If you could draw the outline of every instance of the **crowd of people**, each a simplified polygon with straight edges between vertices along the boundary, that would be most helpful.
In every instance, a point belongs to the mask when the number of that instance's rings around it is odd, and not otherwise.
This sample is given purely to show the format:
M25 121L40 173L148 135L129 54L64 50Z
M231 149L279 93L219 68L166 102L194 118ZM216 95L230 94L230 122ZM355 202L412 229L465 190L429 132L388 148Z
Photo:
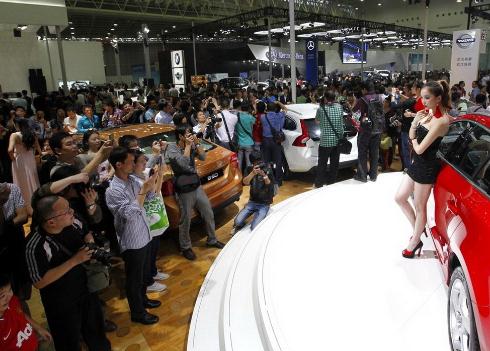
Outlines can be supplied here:
M216 238L214 216L209 200L200 183L195 159L204 160L207 154L201 144L202 139L209 140L237 153L244 185L250 185L250 200L234 219L232 235L244 226L248 217L253 216L252 229L266 217L274 198L283 182L283 130L288 106L292 101L290 83L284 80L272 80L268 89L228 90L215 83L205 87L190 87L185 91L161 84L156 88L143 87L133 91L110 86L86 91L71 90L67 96L60 91L31 98L25 90L12 98L5 94L0 101L0 268L0 316L17 313L15 318L22 319L24 342L37 345L36 332L41 338L53 340L57 350L80 350L80 336L90 350L111 350L105 331L115 330L116 325L104 317L98 293L108 285L110 256L117 253L125 263L126 291L132 322L146 324L158 323L158 317L146 310L159 307L162 302L147 298L147 292L163 291L168 274L157 270L160 236L170 227L161 190L163 181L173 180L181 216L178 230L180 251L187 260L196 259L189 233L193 208L197 209L202 218L207 236L207 246L220 249L225 246ZM471 92L466 92L463 82L450 88L445 81L424 83L410 75L400 76L397 81L365 81L349 76L329 77L322 86L299 85L296 103L319 103L316 119L321 131L318 166L314 185L318 187L336 182L340 153L339 143L344 134L345 113L358 130L358 165L354 179L361 182L376 181L379 168L390 171L392 162L399 154L402 170L407 170L407 176L396 198L415 230L403 256L410 257L419 249L425 218L417 215L427 202L428 187L434 180L420 162L420 155L426 151L432 154L451 117L463 112L486 109L490 76L483 74L482 81L474 82ZM140 150L137 136L125 135L116 140L101 141L99 129L137 123L174 124L176 142L154 141L150 156ZM30 319L26 301L30 298L32 285L40 291L50 331L45 330ZM415 213L406 199L415 191ZM30 219L30 230L24 231Z

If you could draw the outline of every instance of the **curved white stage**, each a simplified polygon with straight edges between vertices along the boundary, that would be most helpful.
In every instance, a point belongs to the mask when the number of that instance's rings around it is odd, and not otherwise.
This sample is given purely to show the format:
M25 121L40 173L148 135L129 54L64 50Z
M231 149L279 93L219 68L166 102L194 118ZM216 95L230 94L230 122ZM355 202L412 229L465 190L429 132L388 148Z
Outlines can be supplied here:
M410 226L392 199L401 179L401 173L381 174L377 182L365 184L350 180L295 196L273 207L268 217L251 233L247 227L235 235L217 257L202 286L193 312L187 346L187 351L370 350L449 350L446 314L447 293L438 262L433 257L431 239L424 238L424 255L419 259L410 260L402 258L401 253L410 236Z

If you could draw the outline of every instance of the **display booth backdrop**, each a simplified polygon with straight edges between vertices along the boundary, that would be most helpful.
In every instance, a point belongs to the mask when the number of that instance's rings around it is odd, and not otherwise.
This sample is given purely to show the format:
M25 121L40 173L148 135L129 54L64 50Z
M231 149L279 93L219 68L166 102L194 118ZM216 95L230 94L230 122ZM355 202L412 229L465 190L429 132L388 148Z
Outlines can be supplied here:
M35 32L23 32L21 37L13 37L12 30L8 31L0 31L0 82L3 91L8 92L20 91L24 89L29 90L29 69L42 69L49 91L57 89L57 81L62 80L57 41L48 41L49 45L55 83L51 81L50 69L45 41L38 40ZM101 42L69 41L62 41L67 77L68 81L84 80L96 84L102 84L106 82L104 67L104 62Z

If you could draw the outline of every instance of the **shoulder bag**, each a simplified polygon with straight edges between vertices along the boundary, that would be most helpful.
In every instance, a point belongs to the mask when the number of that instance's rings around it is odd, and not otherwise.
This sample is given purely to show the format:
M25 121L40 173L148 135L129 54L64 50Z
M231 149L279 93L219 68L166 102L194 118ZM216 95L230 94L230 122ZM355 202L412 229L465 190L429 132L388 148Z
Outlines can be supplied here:
M270 127L273 139L277 144L281 144L284 140L285 142L285 135L283 131L281 130L279 130L279 131L274 128L273 127L269 119L268 118L267 114L263 115L265 116L266 120Z
M110 282L109 267L103 264L98 261L93 262L91 260L82 264L86 272L87 278L87 287L89 292L92 293L99 291L109 286ZM74 254L63 245L57 241L54 242L58 245L64 253L72 257Z
M328 122L330 126L336 135L338 140L337 145L338 149L341 154L350 154L352 149L352 144L344 135L340 136L336 129L334 127L324 106L322 106L323 111L325 114Z

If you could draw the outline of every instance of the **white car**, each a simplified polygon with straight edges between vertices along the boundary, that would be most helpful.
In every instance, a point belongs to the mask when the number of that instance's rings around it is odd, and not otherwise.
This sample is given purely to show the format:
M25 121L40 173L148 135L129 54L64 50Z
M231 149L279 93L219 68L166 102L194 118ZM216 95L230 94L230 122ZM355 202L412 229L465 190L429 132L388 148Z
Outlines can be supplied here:
M283 130L286 138L283 143L284 155L284 170L285 178L291 172L308 172L318 165L318 150L320 139L320 126L315 121L316 112L320 105L310 103L308 104L292 104L287 106L286 118ZM356 165L358 160L357 137L357 133L350 133L349 140L352 144L352 150L350 154L340 154L339 169L352 167Z

